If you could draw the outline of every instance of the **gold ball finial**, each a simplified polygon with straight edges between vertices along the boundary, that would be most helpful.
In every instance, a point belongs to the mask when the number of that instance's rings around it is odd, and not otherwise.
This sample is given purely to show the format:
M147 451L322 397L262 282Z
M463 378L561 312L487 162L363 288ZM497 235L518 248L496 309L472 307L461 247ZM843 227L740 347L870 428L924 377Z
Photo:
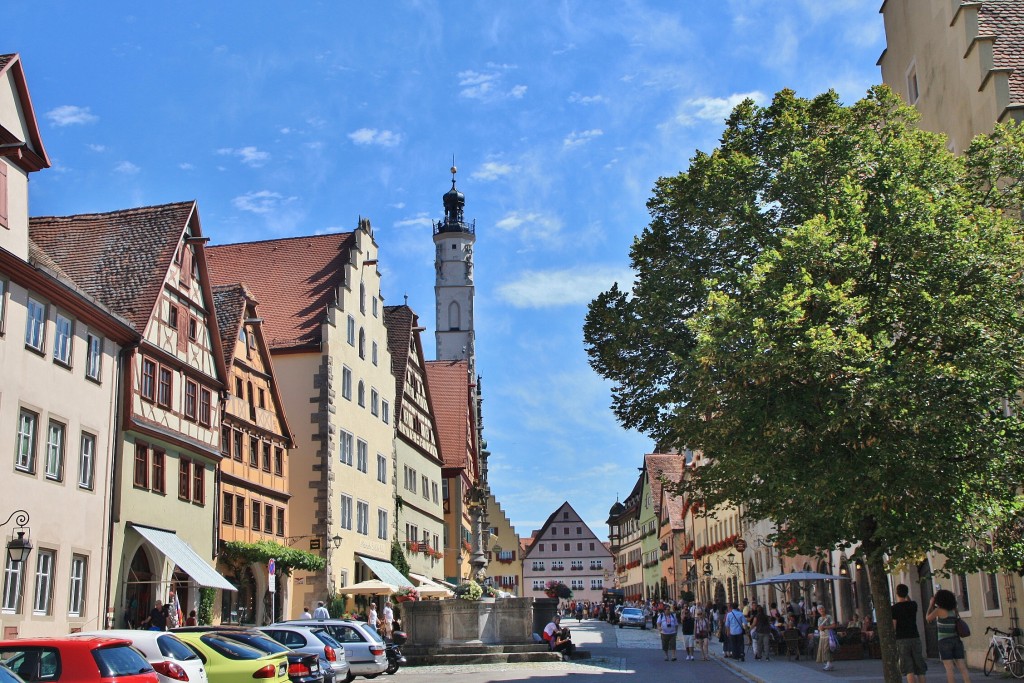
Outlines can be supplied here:
M450 170L453 175L457 173L457 169L456 166L453 165Z

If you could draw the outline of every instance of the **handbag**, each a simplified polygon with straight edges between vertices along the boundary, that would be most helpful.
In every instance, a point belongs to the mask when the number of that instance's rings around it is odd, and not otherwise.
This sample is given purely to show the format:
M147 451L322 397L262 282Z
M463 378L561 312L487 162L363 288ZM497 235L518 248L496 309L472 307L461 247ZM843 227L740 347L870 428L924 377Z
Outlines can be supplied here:
M962 639L971 636L971 631L969 626L959 615L957 611L955 614L956 618L955 627L957 636Z
M828 645L830 652L836 652L839 647L839 642L838 637L834 629L829 629L828 634Z

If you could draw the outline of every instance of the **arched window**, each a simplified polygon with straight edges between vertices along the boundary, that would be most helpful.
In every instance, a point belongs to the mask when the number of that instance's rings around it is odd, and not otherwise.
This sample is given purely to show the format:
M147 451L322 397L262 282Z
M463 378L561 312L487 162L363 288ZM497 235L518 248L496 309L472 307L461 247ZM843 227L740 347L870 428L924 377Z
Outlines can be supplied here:
M358 335L358 351L359 357L365 359L366 336L363 328L360 328Z
M460 321L460 309L457 302L452 302L449 306L448 315L449 313L449 330L458 330L461 328Z

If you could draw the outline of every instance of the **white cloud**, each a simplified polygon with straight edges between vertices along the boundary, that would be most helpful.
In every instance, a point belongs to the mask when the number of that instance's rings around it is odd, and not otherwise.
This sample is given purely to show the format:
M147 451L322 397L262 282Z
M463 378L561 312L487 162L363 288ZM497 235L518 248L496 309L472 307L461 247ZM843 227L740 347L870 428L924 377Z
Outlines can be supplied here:
M395 221L394 227L398 228L411 227L432 227L432 221L424 212L414 217Z
M601 95L585 96L574 92L569 96L568 101L572 103L587 105L602 103L608 101L605 97Z
M179 164L179 169L187 171L193 170L194 169L194 165L190 163L186 162L184 162Z
M599 129L593 129L584 131L572 131L563 141L563 147L568 149L584 145L596 137L603 135L603 131Z
M263 215L273 212L280 209L284 205L295 201L297 197L285 197L279 193L267 190L262 190L255 192L250 192L236 197L231 201L235 208L240 210Z
M361 128L347 135L356 145L376 145L386 147L393 147L399 145L402 139L401 134L388 130L381 130L370 128Z
M509 92L509 96L515 99L520 99L524 96L527 91L527 85L515 85Z
M114 170L115 172L127 175L132 175L136 174L141 170L140 167L129 161L123 161L115 166Z
M506 91L501 84L502 74L494 72L479 72L472 70L466 70L456 74L461 88L460 96L470 99L475 99L483 101L495 101L505 99L521 99L527 91L527 86L520 84L515 85ZM515 68L508 65L499 65L489 64L488 67L506 70Z
M55 108L46 113L46 117L55 125L60 127L74 125L93 123L99 120L97 116L92 114L89 107L81 107L73 105L63 105Z
M568 269L547 271L525 271L515 280L502 285L498 289L499 297L516 308L546 308L589 303L600 293L610 288L613 283L618 282L621 289L630 290L635 276L630 270L583 266Z
M106 151L106 147L101 144L86 144L87 148L92 151L99 153Z
M225 155L236 156L245 164L251 167L256 168L263 166L270 158L270 153L260 150L254 146L248 146L240 148L221 148L216 151L220 155Z
M675 122L682 125L691 125L697 120L709 121L716 123L723 123L737 105L749 98L759 105L763 104L769 99L766 95L758 90L745 93L736 93L723 97L706 97L692 98L685 101L675 118Z
M474 179L488 181L492 181L511 174L517 169L513 165L491 161L484 163L480 170L475 171L470 175Z

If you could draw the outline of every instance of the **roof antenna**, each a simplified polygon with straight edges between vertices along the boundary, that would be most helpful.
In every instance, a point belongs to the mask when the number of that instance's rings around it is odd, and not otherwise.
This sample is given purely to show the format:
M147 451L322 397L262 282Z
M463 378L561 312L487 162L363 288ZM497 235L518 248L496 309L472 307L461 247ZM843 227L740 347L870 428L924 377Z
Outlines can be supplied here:
M404 294L404 305L407 306L408 306L408 293Z

